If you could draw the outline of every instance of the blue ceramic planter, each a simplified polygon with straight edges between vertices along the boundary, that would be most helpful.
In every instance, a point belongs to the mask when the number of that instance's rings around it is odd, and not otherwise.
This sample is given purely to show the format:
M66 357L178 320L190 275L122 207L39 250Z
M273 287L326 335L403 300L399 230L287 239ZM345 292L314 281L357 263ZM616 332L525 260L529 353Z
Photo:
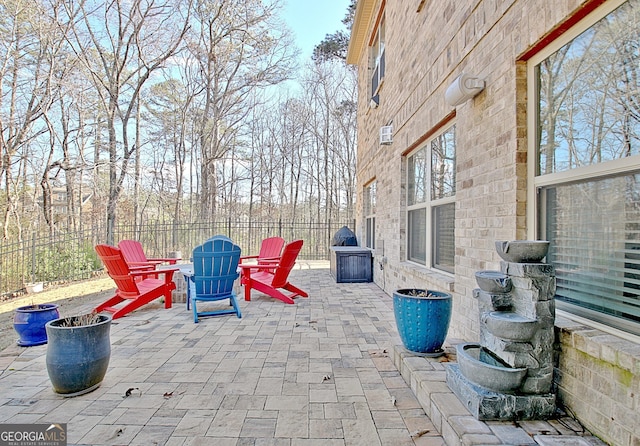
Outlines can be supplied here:
M111 353L110 336L111 316L105 315L97 315L98 323L71 327L65 326L66 321L77 317L57 319L46 324L46 328L49 339L46 357L46 364L48 373L55 392L66 397L78 396L92 391L99 387L107 371Z
M452 296L448 293L428 290L410 289L400 289L393 293L394 312L398 331L404 346L409 351L425 356L439 356L443 354L442 346L445 340L448 331L452 309Z
M38 304L19 307L15 310L13 323L15 331L18 333L19 337L17 344L24 347L40 345L47 343L47 334L45 328L46 322L60 318L57 304Z

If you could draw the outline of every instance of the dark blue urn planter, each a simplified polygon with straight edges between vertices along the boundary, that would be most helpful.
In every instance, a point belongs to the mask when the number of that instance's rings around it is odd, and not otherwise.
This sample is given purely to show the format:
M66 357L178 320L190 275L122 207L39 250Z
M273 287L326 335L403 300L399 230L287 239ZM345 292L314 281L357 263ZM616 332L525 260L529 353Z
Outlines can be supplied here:
M452 297L450 293L420 289L401 289L393 292L394 313L399 334L405 348L410 351L419 355L435 357L444 354L443 345L448 331L452 309Z
M111 353L110 336L111 316L98 314L69 317L57 319L46 324L46 329L49 340L47 349L46 360L47 369L54 391L62 396L69 397L77 396L93 391L99 387L107 371Z
M15 330L19 336L17 344L24 347L40 345L47 343L47 334L45 328L46 322L60 318L57 304L37 304L19 307L15 310L13 324Z

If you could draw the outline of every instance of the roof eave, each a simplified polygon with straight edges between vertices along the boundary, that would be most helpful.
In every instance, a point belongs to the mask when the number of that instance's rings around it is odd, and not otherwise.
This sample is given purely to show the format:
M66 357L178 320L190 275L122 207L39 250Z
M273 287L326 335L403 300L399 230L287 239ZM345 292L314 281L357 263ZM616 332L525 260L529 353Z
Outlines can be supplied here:
M369 31L369 26L373 11L375 0L358 0L356 8L354 20L351 31L346 61L347 63L356 65L359 63L366 41Z

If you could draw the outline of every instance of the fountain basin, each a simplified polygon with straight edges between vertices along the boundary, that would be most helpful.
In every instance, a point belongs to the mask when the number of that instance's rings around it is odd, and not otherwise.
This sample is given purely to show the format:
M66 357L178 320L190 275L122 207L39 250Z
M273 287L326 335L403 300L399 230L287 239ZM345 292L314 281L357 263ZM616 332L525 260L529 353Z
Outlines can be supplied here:
M494 354L477 343L463 343L456 346L458 365L462 374L470 381L492 391L504 393L513 393L520 388L523 381L527 373L527 368L514 368L508 365Z
M488 329L494 336L504 339L522 342L531 340L537 328L537 320L524 317L514 312L496 311L483 314L482 318Z
M484 270L482 271L477 271L475 274L476 281L479 287L484 291L493 294L504 294L510 292L512 288L512 283L511 279L507 274L497 271Z
M498 255L505 261L515 263L539 263L547 254L549 246L549 241L523 240L518 240L516 241L496 241L495 244Z
M513 306L513 299L510 293L488 293L478 288L473 290L473 297L477 299L489 302L490 300L491 308L496 311L510 311Z

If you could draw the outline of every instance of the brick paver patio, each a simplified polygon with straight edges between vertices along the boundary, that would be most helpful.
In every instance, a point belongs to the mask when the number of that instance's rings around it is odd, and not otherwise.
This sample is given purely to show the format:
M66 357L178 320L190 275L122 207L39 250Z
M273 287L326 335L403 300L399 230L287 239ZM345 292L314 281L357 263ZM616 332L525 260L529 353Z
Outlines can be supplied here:
M374 284L337 284L325 269L297 269L292 274L292 282L309 291L310 298L297 300L297 305L287 305L255 291L251 302L241 301L243 319L230 316L203 319L196 325L183 303L175 303L170 311L156 305L144 308L113 322L111 332L112 351L109 369L101 387L91 393L73 398L62 398L52 392L45 365L46 346L13 349L20 354L0 376L0 423L67 423L69 444L202 445L439 445L444 443L392 362L393 346L399 342L395 328L390 298ZM132 388L131 396L123 397Z
M589 445L602 443L580 431L581 427L570 419L526 422L479 422L473 418L445 385L445 363L407 354L400 345L395 325L391 298L373 283L358 284L336 283L329 273L328 264L312 265L302 263L291 273L292 282L309 292L310 298L299 298L293 306L254 291L251 303L241 299L242 320L233 315L202 319L197 325L183 303L174 303L173 309L165 310L161 304L147 306L113 322L111 332L112 355L106 378L98 390L73 398L62 398L52 391L45 365L46 345L26 348L11 346L0 355L0 423L67 423L68 445L192 445L363 446L519 444L556 444ZM78 307L78 314L92 309Z

